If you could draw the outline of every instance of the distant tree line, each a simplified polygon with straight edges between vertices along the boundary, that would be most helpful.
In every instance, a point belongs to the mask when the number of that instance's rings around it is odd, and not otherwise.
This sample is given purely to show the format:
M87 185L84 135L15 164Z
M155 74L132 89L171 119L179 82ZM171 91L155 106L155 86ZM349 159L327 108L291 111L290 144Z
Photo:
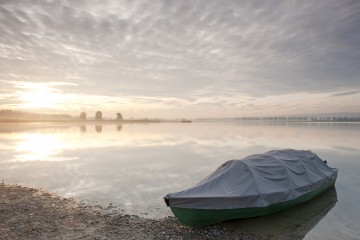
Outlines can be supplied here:
M94 119L99 120L99 121L103 120L102 112L100 111L96 111ZM86 120L87 118L87 113L85 112L81 112L79 118L82 120ZM119 112L120 113L116 113L116 120L120 120L119 121L123 120L123 117L121 113Z
M198 118L197 121L217 121L222 122L253 121L268 121L289 122L360 122L360 116L344 117L321 117L299 116L269 116L267 117L220 117L212 118L214 117L204 118Z
M43 114L26 112L22 111L8 110L0 110L0 119L5 119L12 120L16 119L21 120L70 120L74 118L73 116L66 114Z
M38 121L69 120L75 120L76 118L70 115L66 114L43 114L26 112L22 111L10 110L0 110L0 119L5 120L30 120L30 121L34 120ZM103 120L103 115L101 111L96 111L94 118L94 119L99 120ZM86 112L81 112L78 118L78 119L82 120L86 120L88 117ZM121 121L123 120L123 115L119 112L117 113L116 114L116 120Z

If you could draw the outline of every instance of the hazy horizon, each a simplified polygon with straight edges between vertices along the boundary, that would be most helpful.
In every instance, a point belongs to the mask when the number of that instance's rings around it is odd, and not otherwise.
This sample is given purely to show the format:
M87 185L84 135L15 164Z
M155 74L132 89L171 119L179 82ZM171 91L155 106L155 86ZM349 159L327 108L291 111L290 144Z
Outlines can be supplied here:
M350 112L360 112L360 24L360 2L351 0L339 1L273 1L269 2L253 1L98 1L17 1L3 0L0 5L0 108L41 113L69 114L77 117L83 110L91 115L100 109L106 117L114 117L116 112L121 112L125 118L156 118L258 116Z

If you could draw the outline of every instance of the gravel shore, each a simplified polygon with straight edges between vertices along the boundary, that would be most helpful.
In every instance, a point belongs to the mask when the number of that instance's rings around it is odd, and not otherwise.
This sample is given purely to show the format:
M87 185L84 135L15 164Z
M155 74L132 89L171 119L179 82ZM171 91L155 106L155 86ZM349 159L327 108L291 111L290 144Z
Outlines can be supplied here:
M251 235L237 232L220 225L214 225L199 229L191 229L181 224L178 220L173 217L169 217L161 219L148 219L132 215L123 214L120 210L116 211L111 210L111 206L105 207L91 205L71 199L61 197L42 190L16 185L0 184L0 239L100 239L141 239L145 240L150 239L200 239L252 239L256 240L261 238Z

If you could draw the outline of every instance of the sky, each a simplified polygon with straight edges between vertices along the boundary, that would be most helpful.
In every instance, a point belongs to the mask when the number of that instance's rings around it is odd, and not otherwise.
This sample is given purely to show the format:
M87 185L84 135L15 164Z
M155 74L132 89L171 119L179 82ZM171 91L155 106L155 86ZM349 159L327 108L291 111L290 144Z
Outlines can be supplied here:
M259 116L340 112L360 112L360 0L261 1L251 0L247 1L211 0L152 1L90 0L63 1L47 0L0 0L0 109L10 109L46 113L66 113L78 116L83 110L91 117L98 110L102 111L104 116L116 117L115 112L121 112L125 118L149 117L154 118Z

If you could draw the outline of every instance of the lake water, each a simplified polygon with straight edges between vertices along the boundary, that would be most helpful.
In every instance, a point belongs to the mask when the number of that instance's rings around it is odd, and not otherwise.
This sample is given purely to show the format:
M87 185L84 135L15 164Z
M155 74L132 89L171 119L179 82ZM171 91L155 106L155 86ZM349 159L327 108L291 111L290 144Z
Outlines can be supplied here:
M227 222L223 224L241 231L253 231L274 239L360 239L360 124L354 123L153 123L151 124L127 124L121 125L111 124L95 125L63 124L0 124L0 179L8 183L17 183L44 189L58 193L63 196L84 199L104 205L112 203L127 212L138 214L145 217L162 217L172 214L164 203L162 197L168 193L185 189L193 185L209 174L224 162L231 159L239 159L252 154L265 152L269 150L289 148L311 150L327 161L330 166L338 168L339 172L336 188L316 199L293 209L266 217Z

